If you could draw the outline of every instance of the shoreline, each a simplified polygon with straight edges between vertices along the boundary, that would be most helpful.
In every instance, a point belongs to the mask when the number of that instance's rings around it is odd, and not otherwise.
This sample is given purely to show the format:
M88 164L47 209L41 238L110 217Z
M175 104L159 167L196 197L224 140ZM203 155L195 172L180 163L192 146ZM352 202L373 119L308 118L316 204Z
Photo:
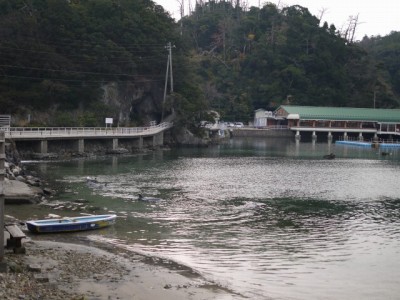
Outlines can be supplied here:
M9 272L0 273L0 299L67 299L72 300L105 299L135 299L139 300L154 299L172 300L187 299L199 300L204 299L241 299L245 298L213 282L207 280L195 271L171 261L144 255L103 244L95 243L89 240L90 245L85 245L81 243L37 240L28 236L28 240L23 243L26 248L26 254L13 254L11 250L6 250L4 262L8 265Z
M244 297L216 283L206 279L198 273L188 267L167 259L139 253L99 241L95 241L68 236L35 235L27 234L27 238L23 240L23 245L26 249L26 254L14 254L12 250L5 249L4 261L0 262L0 299L11 300L24 299L91 300L127 299L143 299L184 300L216 299L220 300L235 299L243 299ZM11 223L19 224L25 234L27 230L18 219L6 214L6 219ZM34 197L36 191L30 190L25 193L27 197ZM7 190L12 193L22 189L11 187ZM12 204L8 203L7 207L17 205L13 200ZM27 205L39 205L31 202ZM19 181L10 180L15 184ZM1 272L5 268L7 272Z

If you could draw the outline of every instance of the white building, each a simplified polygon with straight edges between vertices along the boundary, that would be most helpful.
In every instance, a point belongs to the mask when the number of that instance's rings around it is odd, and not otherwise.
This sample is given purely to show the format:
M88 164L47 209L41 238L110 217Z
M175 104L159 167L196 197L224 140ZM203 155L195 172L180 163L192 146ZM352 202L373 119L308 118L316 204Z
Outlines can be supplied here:
M258 109L255 111L254 122L254 127L258 128L262 128L270 126L274 126L277 124L276 119L272 111L267 111L264 109Z

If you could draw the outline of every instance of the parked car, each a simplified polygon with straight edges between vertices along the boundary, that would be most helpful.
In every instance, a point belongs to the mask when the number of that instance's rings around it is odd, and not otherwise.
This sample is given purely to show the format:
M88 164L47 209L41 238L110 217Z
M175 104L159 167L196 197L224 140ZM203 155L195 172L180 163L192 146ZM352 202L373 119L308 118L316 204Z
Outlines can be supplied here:
M244 126L245 125L241 122L235 122L234 125L234 127L239 128L243 128Z

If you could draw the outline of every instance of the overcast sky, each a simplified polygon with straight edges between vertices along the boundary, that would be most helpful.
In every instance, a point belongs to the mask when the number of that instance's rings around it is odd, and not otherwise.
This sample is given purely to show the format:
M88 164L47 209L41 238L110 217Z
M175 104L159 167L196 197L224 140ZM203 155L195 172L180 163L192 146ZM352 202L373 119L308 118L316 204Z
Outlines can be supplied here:
M288 6L295 5L299 5L308 8L312 15L320 16L322 10L325 10L322 20L322 22L327 21L329 25L333 23L338 30L347 27L350 16L358 16L358 26L356 30L356 39L361 39L364 35L373 36L379 35L383 36L388 34L392 31L400 31L400 0L382 0L376 1L370 0L368 1L356 0L283 0L279 1L247 0L250 6L259 6L259 2L262 5L267 2ZM179 19L179 4L182 0L152 0L164 7L175 19ZM186 7L190 1L195 4L195 0L183 0Z

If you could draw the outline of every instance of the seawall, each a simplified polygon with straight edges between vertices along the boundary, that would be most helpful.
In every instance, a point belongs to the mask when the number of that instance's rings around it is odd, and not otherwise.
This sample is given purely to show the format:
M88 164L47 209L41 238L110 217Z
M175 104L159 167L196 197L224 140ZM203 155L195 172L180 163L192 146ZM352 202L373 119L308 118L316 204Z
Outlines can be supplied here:
M288 129L268 129L248 128L232 128L234 129L230 129L233 137L275 137L290 138L294 138L294 133Z

